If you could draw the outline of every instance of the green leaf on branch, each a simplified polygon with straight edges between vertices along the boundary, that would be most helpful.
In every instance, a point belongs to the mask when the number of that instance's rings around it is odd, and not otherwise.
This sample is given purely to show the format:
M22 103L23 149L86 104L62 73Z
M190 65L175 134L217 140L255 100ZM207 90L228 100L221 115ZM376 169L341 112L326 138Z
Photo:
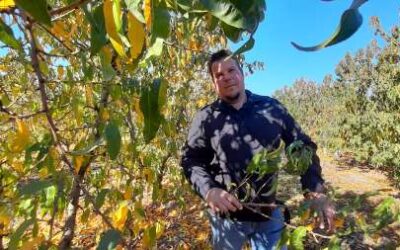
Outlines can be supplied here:
M108 230L108 231L104 233L101 237L97 250L110 250L114 249L121 240L122 238L119 232L115 230Z
M339 238L335 237L334 237L330 239L328 247L329 250L339 250L341 249L340 242Z
M19 50L22 48L20 43L14 36L12 29L3 22L1 18L0 20L0 41L14 49Z
M358 10L353 8L345 11L342 15L340 23L334 34L329 38L320 44L315 46L309 47L304 47L292 42L292 45L298 49L304 51L316 51L333 45L341 42L347 39L353 35L357 31L361 25L363 21L362 17Z
M24 185L19 189L19 193L22 195L34 195L39 192L55 184L50 180L34 180L29 183Z
M16 5L28 13L36 20L40 22L49 26L51 26L51 19L50 15L48 11L48 5L46 0L34 0L36 1L28 0L15 0Z
M158 7L154 9L154 16L152 24L152 39L154 42L156 38L162 38L166 39L169 37L170 29L170 17L169 11L163 8Z
M281 153L284 147L284 144L281 140L279 147L273 151L269 151L266 149L261 150L261 151L254 155L252 159L247 168L247 172L257 174L261 177L267 174L273 173L279 170L280 165L281 161Z
M91 27L91 31L90 42L91 46L90 51L91 56L92 56L98 53L103 46L107 44L107 41L105 23L103 12L103 4L101 4L95 8L91 13L86 9L88 8L83 8L85 15L89 22Z
M248 41L244 44L238 49L234 52L232 56L236 56L250 50L254 47L255 41L253 37L251 36Z
M94 205L96 209L100 209L103 205L105 201L106 196L109 192L111 190L107 189L102 189L98 195L97 196L95 200L95 204Z
M143 132L144 138L146 143L150 142L155 136L160 126L161 122L163 118L161 114L162 108L166 101L167 83L164 79L155 79L152 84L152 85L146 88L141 91L140 104L140 108L143 114L144 118L144 128Z
M21 238L25 232L28 228L30 226L34 223L34 219L30 219L23 222L15 231L10 237L10 241L7 249L14 250L18 249L18 244L21 239Z
M281 249L288 244L291 234L290 236L290 230L286 228L282 231L281 237L277 243L276 246L275 250L276 249Z
M145 64L147 60L154 56L157 57L161 55L162 53L164 43L164 39L160 38L156 38L155 42L154 42L148 50L144 60L141 64Z
M106 127L105 130L105 137L107 145L107 150L109 154L111 159L114 160L118 156L121 146L121 137L120 132L118 126L115 122L109 122Z
M306 145L302 142L302 141L298 140L292 143L287 147L286 152L286 156L288 160L288 161L284 167L285 171L290 174L295 175L303 175L307 170L312 162L312 157L313 159L314 152L312 148Z
M303 250L304 248L303 241L307 233L307 228L303 226L299 226L301 227L297 227L290 236L290 245L292 249L297 250Z
M228 25L222 22L221 25L222 28L224 33L228 38L230 40L233 42L237 43L240 39L241 38L242 30Z
M239 9L232 3L227 1L221 0L200 0L200 1L204 6L211 14L219 19L225 23L231 26L236 28L245 30L249 28L249 23L248 25L247 20L243 14L243 12Z

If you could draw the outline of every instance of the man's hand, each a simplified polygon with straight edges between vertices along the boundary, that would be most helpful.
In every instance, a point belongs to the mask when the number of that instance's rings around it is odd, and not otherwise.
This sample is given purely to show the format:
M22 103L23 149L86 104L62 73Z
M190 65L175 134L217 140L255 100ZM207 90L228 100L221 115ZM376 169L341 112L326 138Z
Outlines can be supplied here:
M328 233L333 233L335 229L334 226L334 221L336 212L335 208L333 204L328 197L324 194L323 193L309 192L306 197L307 200L310 200L311 204L311 208L312 210L317 212L318 215L317 220L317 224L320 229L326 229ZM327 224L327 228L325 227L325 223Z
M210 207L214 213L226 213L230 211L234 212L239 209L240 210L243 208L241 204L237 198L231 194L224 190L219 188L211 188L207 193L205 199L205 200Z

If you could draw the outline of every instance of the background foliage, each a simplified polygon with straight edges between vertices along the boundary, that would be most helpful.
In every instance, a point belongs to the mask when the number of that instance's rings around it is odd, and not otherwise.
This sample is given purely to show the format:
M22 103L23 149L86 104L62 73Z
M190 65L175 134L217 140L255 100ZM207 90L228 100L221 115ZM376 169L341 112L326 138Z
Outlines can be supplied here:
M380 47L375 40L366 48L360 50L354 55L347 54L337 66L335 77L328 75L321 84L303 79L298 79L292 87L288 87L276 92L275 96L285 104L298 121L321 146L328 149L339 156L347 153L352 155L355 160L390 171L398 181L400 177L399 119L400 97L400 76L399 65L400 53L399 26L394 26L390 32L383 31L379 24L379 18L373 18L372 23L384 44Z

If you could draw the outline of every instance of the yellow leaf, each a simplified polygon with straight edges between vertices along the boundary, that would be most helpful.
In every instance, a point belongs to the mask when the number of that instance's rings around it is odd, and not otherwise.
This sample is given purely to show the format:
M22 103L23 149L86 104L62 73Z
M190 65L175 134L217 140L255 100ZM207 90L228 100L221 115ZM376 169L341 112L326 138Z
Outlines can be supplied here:
M170 212L169 211L168 217L176 217L178 214L177 210L175 209L173 210Z
M113 226L118 229L121 230L124 228L125 223L127 219L128 211L128 207L127 202L122 202L121 204L120 202L119 208L116 210L112 216Z
M141 23L137 20L135 16L130 13L128 13L128 38L129 40L131 45L130 52L131 59L135 60L141 54L145 40L145 32L142 23Z
M110 119L110 115L107 109L105 108L101 108L100 113L100 117L102 121L108 121Z
M156 238L159 239L162 235L164 233L165 225L163 222L156 222Z
M4 9L8 9L8 8L16 6L15 5L14 0L0 0L0 10Z
M25 147L29 144L29 140L30 132L27 125L23 121L19 120L16 121L17 129L16 133L14 136L11 148L11 151L18 153L25 149Z
M198 107L204 107L207 103L207 101L206 100L201 98L202 99L197 100L196 104L197 104Z
M28 241L24 242L20 249L23 250L33 250L38 249L38 248L45 239L44 235L42 234L40 234L40 235Z
M153 183L154 179L154 175L152 170L150 168L146 168L143 170L143 174L145 179L148 183Z
M7 227L10 224L11 220L11 216L8 209L6 207L2 206L1 208L0 206L0 225L3 225L3 227Z
M123 46L122 41L117 31L117 23L119 26L119 16L114 16L114 12L116 14L119 12L115 9L119 7L119 3L117 3L117 0L106 0L104 1L103 10L104 15L106 30L108 35L110 39L111 43L118 54L122 57L126 57L126 55Z
M123 195L124 199L127 200L131 200L133 195L133 189L131 185L128 185Z
M300 218L302 223L303 223L310 218L311 210L309 209L307 209L303 214L302 213Z
M20 162L14 162L12 163L12 167L17 173L21 174L24 173L24 167L22 163Z
M144 16L147 30L149 31L151 30L152 20L152 0L145 0L144 3Z
M138 123L139 124L143 124L144 120L144 116L141 110L140 105L140 99L135 97L133 101L133 108L136 113L136 119Z
M311 224L309 224L305 226L307 231L308 231L312 232L314 228L314 226L311 222Z
M49 172L47 168L48 167L44 167L39 170L39 175L40 179L43 179L47 177Z
M85 158L84 156L77 156L75 157L74 158L74 164L75 174L78 174L80 169L84 162Z
M64 74L64 67L60 66L57 67L58 77L59 79L63 79L62 78Z
M86 101L88 106L92 107L94 106L93 97L93 91L91 83L90 85L85 86L85 91Z
M191 39L189 42L189 49L193 50L194 51L199 51L201 50L201 46L199 42L194 39Z
M336 228L340 228L344 226L344 218L340 217L336 217L334 221L334 224Z
M62 21L58 21L54 23L51 29L52 33L63 40L65 39L69 40L68 32L66 30L65 25Z
M196 239L199 241L206 241L208 238L208 233L206 232L201 232L197 235Z

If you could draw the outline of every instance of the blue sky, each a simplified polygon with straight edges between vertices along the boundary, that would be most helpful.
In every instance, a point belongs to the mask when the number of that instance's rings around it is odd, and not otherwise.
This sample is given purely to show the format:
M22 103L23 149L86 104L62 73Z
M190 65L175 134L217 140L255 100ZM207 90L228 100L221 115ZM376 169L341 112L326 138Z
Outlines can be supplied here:
M256 43L253 49L245 54L246 60L250 62L256 60L264 63L264 70L258 71L246 78L246 84L248 89L256 93L264 95L272 95L274 91L290 85L297 79L301 77L318 82L322 81L325 75L330 74L334 75L335 67L347 52L354 53L359 49L365 47L372 39L377 38L370 24L370 17L378 16L384 29L388 31L393 26L400 23L399 13L400 9L400 0L369 0L359 9L364 18L363 24L357 33L343 43L315 52L302 52L294 48L289 42L293 41L304 46L309 46L318 44L330 36L335 30L339 22L342 12L351 5L352 0L339 0L328 2L317 0L267 0L267 12L264 20L259 27L255 36ZM232 48L238 48L234 44Z

